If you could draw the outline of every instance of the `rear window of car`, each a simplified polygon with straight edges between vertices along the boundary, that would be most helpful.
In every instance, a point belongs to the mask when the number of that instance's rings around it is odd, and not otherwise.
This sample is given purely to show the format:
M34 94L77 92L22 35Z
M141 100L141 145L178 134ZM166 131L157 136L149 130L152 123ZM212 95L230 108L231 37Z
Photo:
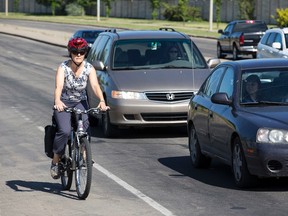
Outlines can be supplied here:
M267 29L267 25L263 23L238 23L235 25L234 32L245 32L249 33L254 32L265 32Z
M169 68L207 68L206 62L204 58L196 46L191 40L161 39L140 39L134 39L132 40L120 40L115 42L113 51L112 64L112 69L118 70L130 68L136 69L147 68L145 69ZM169 58L172 51L175 58L173 61Z

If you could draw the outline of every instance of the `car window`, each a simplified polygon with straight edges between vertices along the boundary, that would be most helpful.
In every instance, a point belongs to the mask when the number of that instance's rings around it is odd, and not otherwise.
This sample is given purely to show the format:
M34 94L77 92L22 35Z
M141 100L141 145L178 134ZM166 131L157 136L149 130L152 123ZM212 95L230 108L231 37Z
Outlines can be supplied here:
M272 47L272 42L273 44L276 34L277 33L272 32L269 36L269 37L266 44L271 47Z
M105 51L105 48L110 38L108 37L110 36L104 35L98 37L93 45L94 47L95 45L95 60L96 60L104 62L106 54L107 48Z
M232 32L233 25L231 24L227 25L227 26L224 30L224 32Z
M285 34L284 36L285 38L286 47L288 50L288 34Z
M273 68L268 69L248 70L242 73L241 83L240 100L241 103L245 104L261 102L270 103L279 103L288 102L288 70L285 68L281 69Z
M262 32L260 31L265 32L267 30L267 26L263 23L237 23L234 28L234 32L244 32L248 33L253 32Z
M202 87L200 91L207 96L210 97L215 93L216 93L218 89L219 83L225 70L225 67L222 67L215 69L213 72L205 82L205 83Z
M229 99L231 99L233 94L234 80L234 72L233 68L229 67L228 66L227 70L226 70L220 85L219 91L218 92L228 93L227 94Z
M119 40L115 42L113 50L112 61L112 69L122 70L120 69L126 70L127 68L140 69L174 68L192 68L190 69L199 68L207 68L207 65L205 59L196 46L191 40L185 39L186 40L180 39L130 39L128 40Z
M282 41L281 34L280 33L276 33L275 39L274 42L279 42L281 45L281 50L283 46Z
M265 33L260 42L262 44L266 45L267 43L267 41L271 33Z

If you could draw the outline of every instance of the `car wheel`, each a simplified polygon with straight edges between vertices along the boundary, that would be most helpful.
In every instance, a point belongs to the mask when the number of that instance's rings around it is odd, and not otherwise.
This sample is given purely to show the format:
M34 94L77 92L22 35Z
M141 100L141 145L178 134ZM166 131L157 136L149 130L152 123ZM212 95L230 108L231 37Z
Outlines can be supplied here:
M217 44L217 57L219 58L223 58L227 55L223 55L222 50L220 44Z
M209 157L207 157L201 153L201 150L196 132L194 126L191 126L189 130L189 146L190 156L193 167L198 168L207 168L210 166L211 162L211 158Z
M115 136L116 128L115 126L110 123L110 119L109 112L106 112L102 114L102 129L104 136L108 138L108 137L112 137Z
M241 144L240 140L238 137L234 139L232 157L232 163L234 178L235 183L237 187L242 188L247 188L255 185L257 180L257 177L250 174L248 169L247 166L244 153Z
M233 60L237 60L238 58L238 50L236 46L237 45L233 45L233 49L232 53L233 57Z

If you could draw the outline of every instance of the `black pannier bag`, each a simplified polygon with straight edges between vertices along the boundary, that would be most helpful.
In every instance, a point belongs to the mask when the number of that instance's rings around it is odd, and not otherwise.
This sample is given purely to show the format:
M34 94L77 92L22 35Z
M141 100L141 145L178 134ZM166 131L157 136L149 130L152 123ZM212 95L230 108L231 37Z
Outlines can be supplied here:
M54 116L52 116L52 124L50 125L45 126L44 144L44 148L46 156L50 158L53 158L54 153L53 152L53 145L55 136L57 129L56 122L54 118Z

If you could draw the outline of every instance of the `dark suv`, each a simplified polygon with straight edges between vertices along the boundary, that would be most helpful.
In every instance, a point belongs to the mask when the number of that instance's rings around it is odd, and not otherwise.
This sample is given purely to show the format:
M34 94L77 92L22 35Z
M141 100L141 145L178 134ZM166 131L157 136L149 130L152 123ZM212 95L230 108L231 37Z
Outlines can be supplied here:
M221 34L217 41L217 52L218 58L224 58L228 54L232 54L233 60L237 60L239 55L247 55L252 54L252 58L256 58L257 52L257 47L258 43L265 32L268 28L265 22L260 20L236 20L229 23L224 30L221 29L217 32Z
M114 28L100 34L93 45L87 59L96 69L99 82L105 97L107 104L111 107L110 111L102 115L102 128L106 137L113 136L116 128L119 126L123 127L166 126L186 125L187 119L187 111L189 99L198 89L210 72L209 64L211 68L221 62L217 59L211 59L208 64L198 49L189 36L169 28L159 29L161 30L147 31L116 31ZM94 107L98 105L98 101L92 95L90 87L88 93L90 106Z

